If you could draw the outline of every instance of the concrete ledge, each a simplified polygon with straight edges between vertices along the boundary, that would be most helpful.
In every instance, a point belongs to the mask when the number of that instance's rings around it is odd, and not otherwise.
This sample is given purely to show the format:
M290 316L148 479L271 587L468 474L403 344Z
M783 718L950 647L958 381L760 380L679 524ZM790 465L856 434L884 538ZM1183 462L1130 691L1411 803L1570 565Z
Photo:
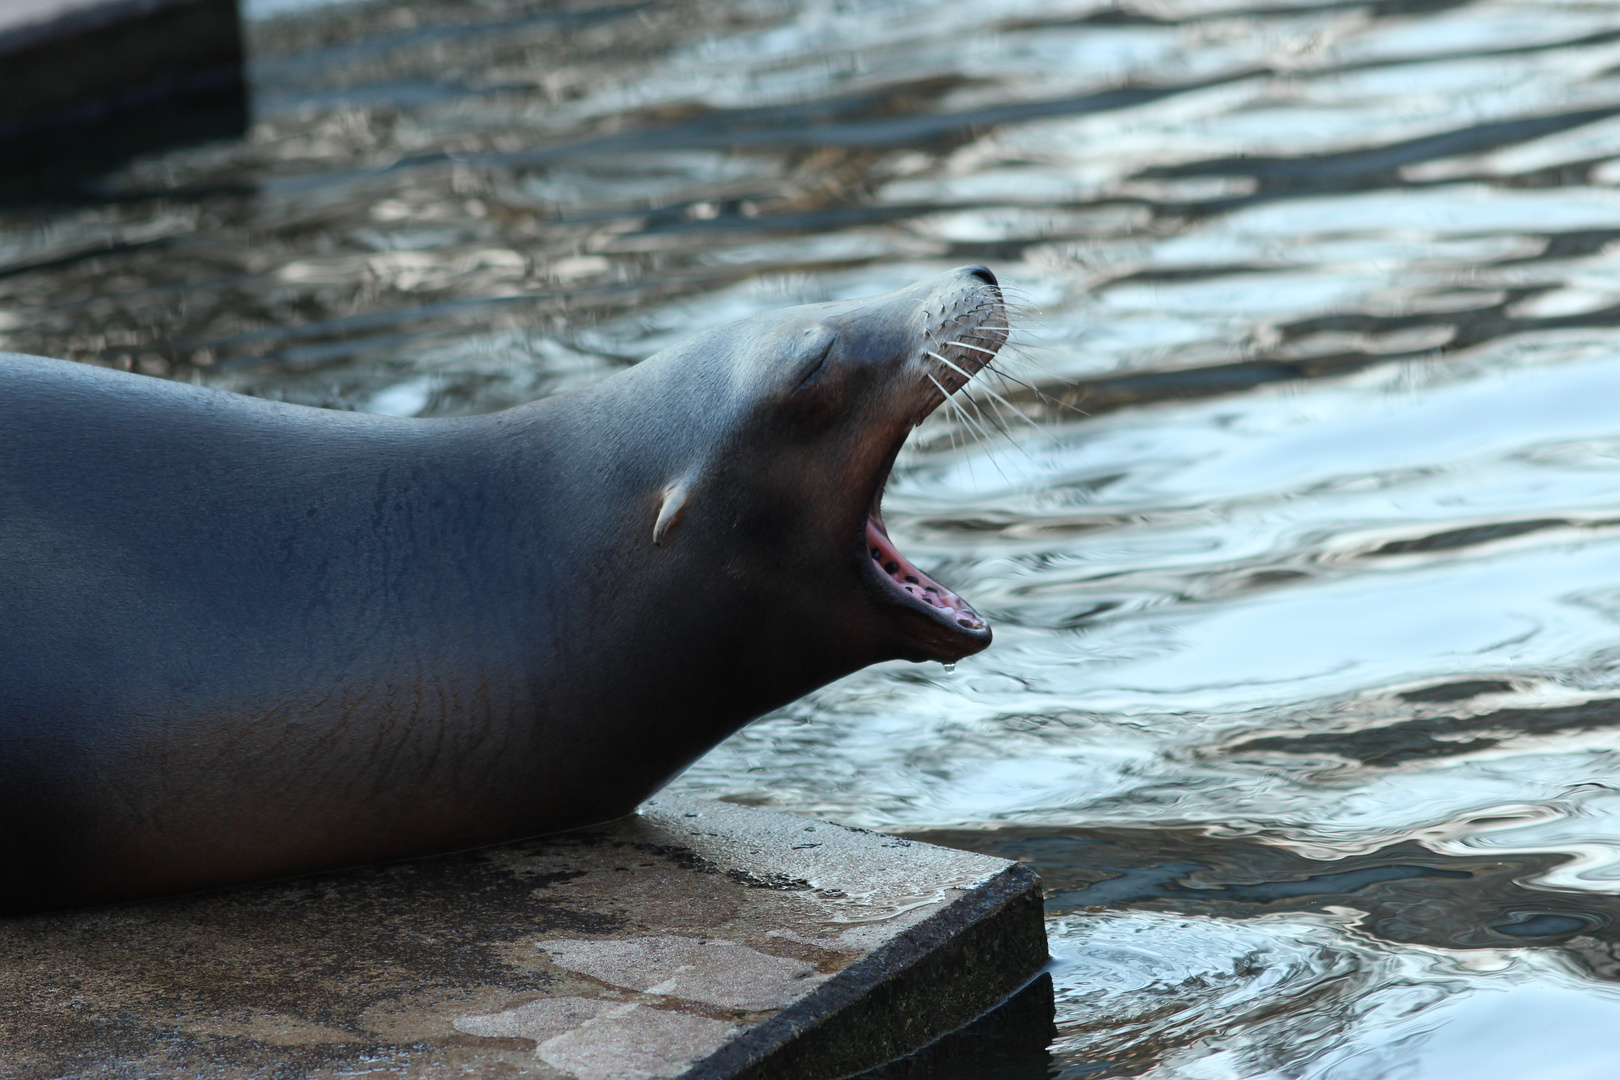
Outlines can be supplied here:
M1029 868L1015 863L919 925L906 930L786 1010L736 1039L684 1075L690 1080L812 1080L850 1075L911 1053L967 1023L1020 988L1048 962L1039 878Z
M880 1065L948 1034L1025 985L1047 962L1039 883L1019 864L793 816L663 796L621 822L560 837L212 894L0 922L0 1076L6 1080L364 1076L732 1080L831 1080Z

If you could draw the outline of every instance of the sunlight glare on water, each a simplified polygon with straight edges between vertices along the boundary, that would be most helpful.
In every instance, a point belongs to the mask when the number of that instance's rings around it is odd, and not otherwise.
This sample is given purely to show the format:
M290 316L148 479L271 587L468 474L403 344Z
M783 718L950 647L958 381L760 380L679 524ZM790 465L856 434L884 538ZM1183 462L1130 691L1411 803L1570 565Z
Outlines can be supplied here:
M956 666L885 664L826 688L739 733L677 781L678 789L908 833L1032 862L1046 879L1058 1009L1056 1041L1035 1066L1074 1077L1600 1080L1620 1073L1620 805L1615 734L1620 704L1620 6L1571 0L1381 0L1259 4L1229 0L866 0L681 4L500 0L248 0L254 126L245 140L155 154L92 183L80 201L0 209L0 345L321 406L425 417L483 412L590 384L694 331L782 305L884 292L964 262L990 265L1017 303L1008 381L981 390L974 426L942 413L919 429L889 484L884 518L897 544L991 619L996 644ZM987 395L991 387L1038 424L1034 431Z

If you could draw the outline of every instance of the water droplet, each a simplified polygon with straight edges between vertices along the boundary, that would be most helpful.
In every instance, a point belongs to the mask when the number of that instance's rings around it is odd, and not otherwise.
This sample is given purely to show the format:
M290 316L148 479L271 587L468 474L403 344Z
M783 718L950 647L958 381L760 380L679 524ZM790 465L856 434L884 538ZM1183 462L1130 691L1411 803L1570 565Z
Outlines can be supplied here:
M953 662L942 663L943 672L947 674L952 674L956 669L956 664Z

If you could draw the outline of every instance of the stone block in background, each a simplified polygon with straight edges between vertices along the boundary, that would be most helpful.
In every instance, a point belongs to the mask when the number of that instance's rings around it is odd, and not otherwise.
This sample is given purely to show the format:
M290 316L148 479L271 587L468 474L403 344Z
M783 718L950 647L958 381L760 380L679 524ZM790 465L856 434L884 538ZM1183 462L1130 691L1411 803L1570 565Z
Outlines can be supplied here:
M297 1077L525 1077L632 1080L655 1077L829 1080L868 1069L924 1046L979 1016L1030 982L1048 960L1038 879L1020 864L789 815L663 796L619 823L548 839L184 898L0 921L0 1076L6 1080ZM1037 1055L1050 1032L1051 990L1044 982L1044 1000L1020 1003L1015 1026Z
M242 37L237 0L0 0L0 189L18 189L107 168L128 156L185 142L237 134L245 130L247 114Z

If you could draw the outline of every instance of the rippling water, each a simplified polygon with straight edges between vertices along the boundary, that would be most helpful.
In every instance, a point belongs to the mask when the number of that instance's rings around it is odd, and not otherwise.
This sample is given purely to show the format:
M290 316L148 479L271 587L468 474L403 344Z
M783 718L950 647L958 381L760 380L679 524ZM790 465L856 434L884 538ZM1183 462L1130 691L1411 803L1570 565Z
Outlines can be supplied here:
M681 789L901 831L1033 861L1047 878L1059 1013L1051 1056L1007 1061L1008 1075L1347 1078L1612 1078L1620 1067L1620 812L1615 729L1620 717L1620 8L1610 3L1230 0L597 3L425 0L404 4L248 0L255 120L248 139L146 158L54 205L0 208L0 345L318 405L427 416L490 410L590 383L699 328L784 304L884 291L954 264L983 260L1022 298L1022 377L1004 437L940 416L920 431L889 488L886 516L896 541L994 620L997 644L955 670L895 664L849 678L737 735L679 781Z

